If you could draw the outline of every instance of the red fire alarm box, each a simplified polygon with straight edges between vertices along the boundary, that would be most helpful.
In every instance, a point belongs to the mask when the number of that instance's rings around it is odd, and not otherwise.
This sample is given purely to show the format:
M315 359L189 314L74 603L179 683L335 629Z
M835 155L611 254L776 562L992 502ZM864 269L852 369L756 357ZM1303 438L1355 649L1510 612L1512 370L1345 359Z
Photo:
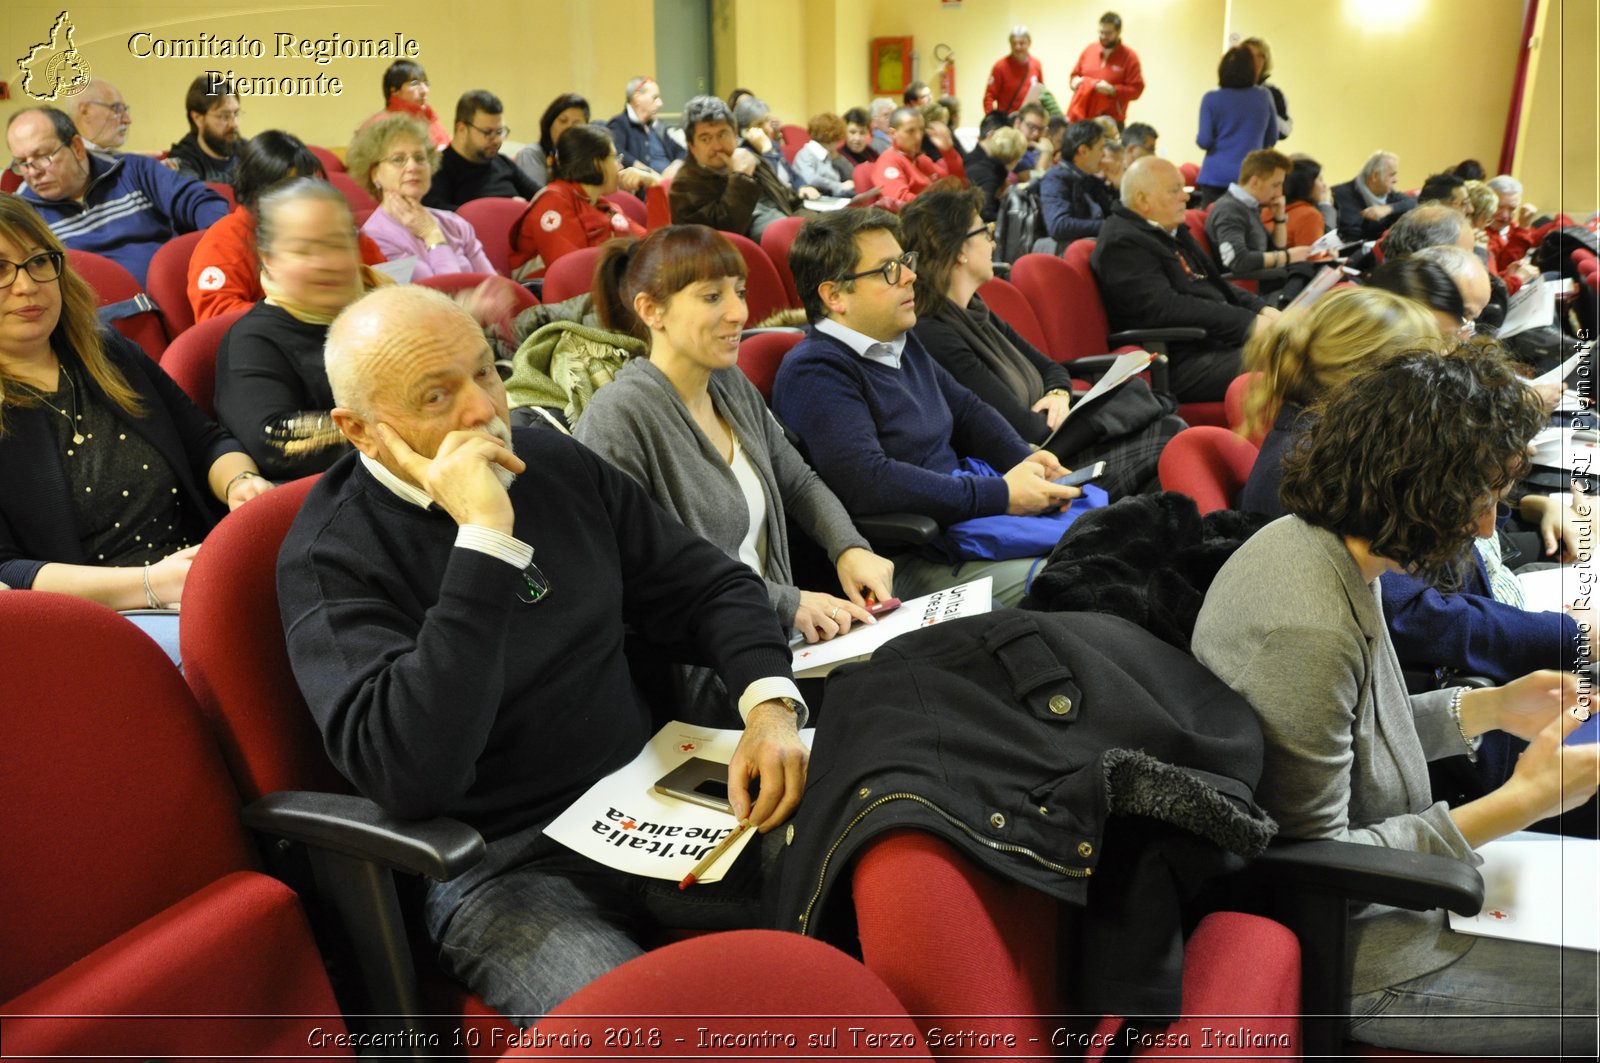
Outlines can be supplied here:
M876 37L870 41L869 74L872 95L900 97L914 79L912 51L913 37Z

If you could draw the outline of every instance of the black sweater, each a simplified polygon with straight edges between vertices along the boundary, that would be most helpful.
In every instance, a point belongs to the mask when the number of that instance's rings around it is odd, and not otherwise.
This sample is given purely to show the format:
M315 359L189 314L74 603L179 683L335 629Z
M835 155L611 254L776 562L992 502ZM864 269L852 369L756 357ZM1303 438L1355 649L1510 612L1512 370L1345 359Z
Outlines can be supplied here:
M304 323L281 309L261 301L226 331L218 347L214 403L219 422L236 437L266 477L282 482L323 471L349 449L340 442L291 455L269 439L268 432L296 413L330 411L335 404L324 366L323 348L328 326Z
M623 649L625 627L658 643L687 642L718 669L729 691L741 692L756 678L789 675L790 653L758 576L669 518L636 483L575 442L550 431L519 430L513 440L528 469L511 488L517 538L531 545L551 591L538 605L524 604L514 593L521 574L499 558L453 545L458 526L447 514L404 501L377 482L352 453L333 465L309 495L280 553L277 582L293 670L335 765L367 796L402 818L455 815L491 839L549 820L598 778L633 758L657 724L632 682Z

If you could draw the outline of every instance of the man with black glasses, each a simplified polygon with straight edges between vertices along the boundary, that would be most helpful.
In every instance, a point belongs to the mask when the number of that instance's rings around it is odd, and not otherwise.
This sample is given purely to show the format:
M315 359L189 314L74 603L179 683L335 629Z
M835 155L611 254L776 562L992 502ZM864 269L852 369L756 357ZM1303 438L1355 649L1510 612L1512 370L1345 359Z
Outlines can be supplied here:
M409 286L380 289L348 307L330 327L325 353L336 424L355 449L324 473L306 500L279 554L279 600L292 667L334 764L362 793L399 818L453 816L476 828L488 842L484 860L453 881L429 885L424 917L446 967L500 1012L525 1027L584 984L643 951L637 940L659 917L681 926L754 925L758 908L731 878L693 897L696 918L665 907L678 884L638 878L596 864L541 835L545 825L600 778L631 760L661 723L631 677L624 637L698 654L737 693L745 730L728 770L733 815L768 831L790 816L804 787L806 754L796 732L807 714L790 675L790 653L759 576L667 515L635 481L568 437L549 429L509 430L506 391L479 324L443 293Z
M134 154L107 156L90 153L68 114L55 108L43 107L16 111L7 123L6 138L12 157L10 169L27 182L18 194L33 207L68 248L96 253L120 263L143 286L154 251L177 234L204 229L228 213L228 202L201 182L176 174L152 158Z
M773 408L781 421L800 436L810 462L854 517L898 512L926 515L943 526L981 516L1041 514L1065 506L1080 490L1050 482L1066 473L1050 452L1033 450L998 413L936 363L910 331L915 324L916 255L902 252L893 215L878 209L831 212L802 227L790 249L790 263L812 328L783 361L774 385ZM1039 558L949 563L914 555L894 556L896 591L909 598L988 575L994 578L993 597L1003 605L1016 605ZM958 472L971 457L1005 473L1001 476L974 476Z
M456 108L454 132L451 144L440 153L440 164L422 204L436 209L454 211L470 200L489 197L530 198L538 191L538 185L518 168L511 159L500 154L500 148L511 131L503 120L503 106L499 98L486 90L472 90L461 95Z

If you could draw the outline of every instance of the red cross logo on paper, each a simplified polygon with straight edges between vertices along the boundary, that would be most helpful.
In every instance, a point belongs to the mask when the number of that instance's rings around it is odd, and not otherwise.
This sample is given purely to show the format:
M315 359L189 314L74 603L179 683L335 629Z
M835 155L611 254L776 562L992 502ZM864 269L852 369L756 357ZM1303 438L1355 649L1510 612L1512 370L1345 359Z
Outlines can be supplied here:
M1511 918L1510 913L1502 910L1491 910L1486 914L1491 918L1497 921L1505 921Z
M890 180L898 178L900 175L899 169L893 166L889 166L884 169L882 175L884 179Z
M692 742L685 742L680 744L679 749L684 752L691 752L697 748L696 744Z
M209 266L202 270L197 280L197 287L203 291L214 291L219 290L223 287L226 278L222 269L216 266Z
M637 829L638 824L630 818L622 821L620 825L622 829L627 830Z
M542 215L539 222L541 229L546 232L553 232L561 226L562 222L561 216L559 212L554 210L549 210Z

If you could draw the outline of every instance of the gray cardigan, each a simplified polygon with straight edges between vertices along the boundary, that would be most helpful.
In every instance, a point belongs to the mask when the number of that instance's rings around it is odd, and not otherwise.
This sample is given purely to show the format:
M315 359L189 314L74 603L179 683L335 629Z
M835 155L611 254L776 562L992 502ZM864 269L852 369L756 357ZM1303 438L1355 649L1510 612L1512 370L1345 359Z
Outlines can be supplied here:
M1289 515L1273 522L1245 543L1222 568L1208 592L1196 624L1192 647L1197 658L1250 702L1262 721L1267 754L1257 800L1278 820L1283 837L1332 838L1455 857L1475 866L1481 861L1458 830L1444 803L1432 801L1426 761L1466 751L1444 690L1409 697L1385 624L1376 583L1368 584L1340 537ZM1354 911L1354 994L1373 991L1441 969L1464 953L1474 939L1449 932L1443 910L1416 913L1372 904Z
M749 527L749 511L733 471L696 423L665 374L645 358L625 364L610 384L598 390L576 425L575 437L641 483L655 500L682 523L735 558ZM765 583L781 623L792 627L800 593L793 585L785 516L786 512L835 560L847 548L869 546L855 528L841 503L786 439L759 393L738 368L728 368L712 373L709 390L714 405L750 458L767 498Z

